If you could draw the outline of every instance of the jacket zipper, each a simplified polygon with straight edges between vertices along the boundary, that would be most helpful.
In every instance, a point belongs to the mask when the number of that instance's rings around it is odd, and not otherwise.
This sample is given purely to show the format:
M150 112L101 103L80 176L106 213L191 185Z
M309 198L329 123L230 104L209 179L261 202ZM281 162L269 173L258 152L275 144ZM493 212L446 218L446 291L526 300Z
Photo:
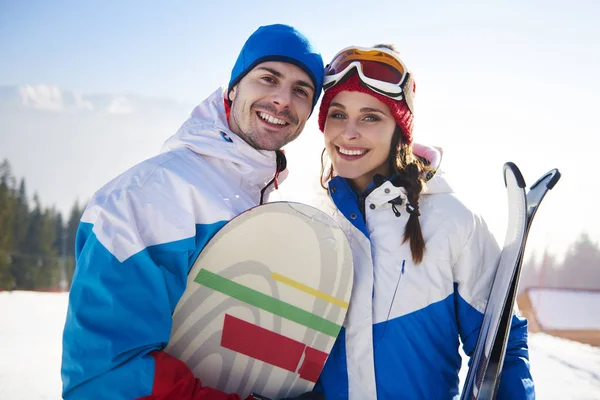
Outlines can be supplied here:
M287 165L287 160L284 154L281 150L276 150L276 170L273 179L261 190L260 195L259 205L263 205L264 197L265 192L270 185L274 184L275 189L278 189L278 184L277 179L280 173L286 169Z
M385 321L384 327L381 336L382 339L384 337L386 328L390 318L391 310L393 306L397 292L399 285L403 275L404 275L405 267L406 260L403 260L402 263L401 269L397 282L393 296L389 307L388 314Z
M386 320L386 323L389 319L389 317L391 313L391 309L394 303L394 302L401 279L404 273L405 268L405 264L406 260L403 260L401 269L392 299L388 313Z

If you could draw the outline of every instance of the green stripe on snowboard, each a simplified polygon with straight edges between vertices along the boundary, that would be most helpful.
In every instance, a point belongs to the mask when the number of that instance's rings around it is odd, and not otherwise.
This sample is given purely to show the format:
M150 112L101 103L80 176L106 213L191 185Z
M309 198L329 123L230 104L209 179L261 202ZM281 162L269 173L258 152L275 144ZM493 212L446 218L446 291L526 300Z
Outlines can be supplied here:
M300 324L312 329L326 334L335 338L339 333L341 326L297 307L274 298L220 276L204 269L201 269L195 278L194 281L200 284L251 305Z

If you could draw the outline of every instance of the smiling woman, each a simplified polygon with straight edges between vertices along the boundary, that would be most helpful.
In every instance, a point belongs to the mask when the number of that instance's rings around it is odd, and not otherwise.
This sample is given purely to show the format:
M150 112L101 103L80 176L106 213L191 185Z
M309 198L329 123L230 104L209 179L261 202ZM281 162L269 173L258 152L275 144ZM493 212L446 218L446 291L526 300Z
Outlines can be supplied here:
M343 91L336 96L330 104L326 121L325 138L326 149L338 174L350 180L355 188L362 193L372 181L375 174L390 175L391 167L387 161L389 157L392 138L396 125L394 118L388 106L374 97L361 92ZM350 79L357 80L356 75Z
M325 150L332 162L328 171L322 166L322 183L336 209L332 214L350 239L354 262L354 284L346 321L316 386L329 399L453 398L459 393L458 382L461 359L458 349L460 337L466 354L471 355L475 345L497 264L499 247L484 221L461 202L439 170L442 151L413 143L413 99L415 87L411 74L391 46L378 46L371 48L351 47L340 51L326 68L324 83L325 93L320 105L319 125L324 134ZM534 397L533 385L529 369L525 319L514 316L498 398L522 399Z

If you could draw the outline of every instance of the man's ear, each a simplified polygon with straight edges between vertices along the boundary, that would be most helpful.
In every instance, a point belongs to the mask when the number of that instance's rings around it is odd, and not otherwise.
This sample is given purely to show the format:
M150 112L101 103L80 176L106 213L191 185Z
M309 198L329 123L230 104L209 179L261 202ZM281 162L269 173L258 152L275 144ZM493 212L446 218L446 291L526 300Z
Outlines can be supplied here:
M237 94L237 89L238 85L235 85L231 90L229 93L229 99L232 103L233 102Z

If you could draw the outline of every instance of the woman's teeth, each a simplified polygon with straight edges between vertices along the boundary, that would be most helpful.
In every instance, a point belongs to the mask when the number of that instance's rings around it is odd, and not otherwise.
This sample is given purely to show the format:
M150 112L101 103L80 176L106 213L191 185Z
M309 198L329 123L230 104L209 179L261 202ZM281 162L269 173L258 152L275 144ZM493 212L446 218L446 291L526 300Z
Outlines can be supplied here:
M361 155L367 152L368 151L364 149L360 150L355 150L345 149L341 147L339 147L339 151L340 153L345 155L356 156Z

